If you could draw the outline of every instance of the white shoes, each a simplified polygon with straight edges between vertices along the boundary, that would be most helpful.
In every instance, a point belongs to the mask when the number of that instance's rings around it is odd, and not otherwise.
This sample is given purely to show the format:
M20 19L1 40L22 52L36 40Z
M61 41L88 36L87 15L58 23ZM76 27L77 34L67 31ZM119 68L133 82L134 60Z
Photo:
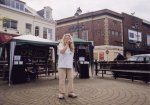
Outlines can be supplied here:
M73 98L77 98L77 95L76 94L72 92L73 93L69 93L68 96L68 97Z
M73 93L69 93L68 96L68 97L73 98L77 98L77 95L76 94L72 92ZM64 99L65 98L63 93L59 93L58 96L59 99Z
M59 93L58 96L59 99L64 99L64 94L63 93Z

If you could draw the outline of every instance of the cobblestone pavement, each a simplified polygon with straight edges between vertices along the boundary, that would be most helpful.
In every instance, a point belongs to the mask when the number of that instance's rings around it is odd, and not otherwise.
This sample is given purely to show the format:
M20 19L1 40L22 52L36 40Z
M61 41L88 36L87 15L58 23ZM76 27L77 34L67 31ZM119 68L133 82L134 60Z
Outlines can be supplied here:
M92 79L75 79L75 90L78 95L78 98L74 99L69 98L66 96L64 100L60 100L57 98L58 88L58 79L53 79L50 77L42 77L35 81L28 83L13 85L10 88L6 83L0 82L0 105L150 105L150 84L145 84L144 82L138 81L134 81L132 84L131 80L119 79L116 80L112 78L105 78L103 79L99 77L96 77Z

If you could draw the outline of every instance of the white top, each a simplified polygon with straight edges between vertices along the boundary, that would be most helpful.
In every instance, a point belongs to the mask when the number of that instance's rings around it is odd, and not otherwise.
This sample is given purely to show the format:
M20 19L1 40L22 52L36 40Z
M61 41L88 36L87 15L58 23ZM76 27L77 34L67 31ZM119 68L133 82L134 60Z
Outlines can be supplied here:
M73 68L73 57L74 53L70 51L70 48L68 47L65 52L64 54L60 53L60 51L64 46L60 43L58 47L58 68Z

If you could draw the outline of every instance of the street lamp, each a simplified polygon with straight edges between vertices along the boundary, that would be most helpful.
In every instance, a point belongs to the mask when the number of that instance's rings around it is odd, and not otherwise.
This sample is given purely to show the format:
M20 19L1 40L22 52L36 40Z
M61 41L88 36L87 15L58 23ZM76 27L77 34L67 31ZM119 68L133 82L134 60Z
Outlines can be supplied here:
M83 11L79 8L81 7L78 7L76 13L74 15L76 19L77 17L77 34L79 38L79 22L78 18L79 16L82 12Z
M135 30L136 29L137 34L136 37L137 35L136 47L140 48L138 47L140 47L139 34L138 35L139 28L139 24L137 20L134 26ZM135 14L135 12L131 13L132 16L136 15Z
M107 61L108 63L108 58L109 50L107 48L106 52L107 56Z
M79 37L79 19L78 18L81 13L82 13L82 9L81 11L80 7L78 7L76 13L74 15L77 21L77 28L76 26L77 32L77 37ZM78 70L77 65L77 53L75 53L75 63L74 61L75 65L75 70L78 71L77 68ZM73 35L73 37L74 37L74 36ZM76 47L76 49L77 49L77 48Z
M136 45L139 49L140 46L139 35L139 33L138 35L139 27L139 23L137 21L135 24L135 28L137 32L137 38Z

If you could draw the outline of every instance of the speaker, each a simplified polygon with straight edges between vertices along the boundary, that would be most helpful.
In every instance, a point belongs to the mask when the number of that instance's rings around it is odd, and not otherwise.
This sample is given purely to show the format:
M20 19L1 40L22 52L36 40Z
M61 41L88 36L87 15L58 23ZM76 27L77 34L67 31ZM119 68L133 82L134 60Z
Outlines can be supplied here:
M88 64L79 64L79 69L80 71L79 78L84 79L89 78L89 69Z
M27 75L26 77L25 67L22 65L14 65L12 69L11 80L13 84L17 84L26 82L26 79Z

